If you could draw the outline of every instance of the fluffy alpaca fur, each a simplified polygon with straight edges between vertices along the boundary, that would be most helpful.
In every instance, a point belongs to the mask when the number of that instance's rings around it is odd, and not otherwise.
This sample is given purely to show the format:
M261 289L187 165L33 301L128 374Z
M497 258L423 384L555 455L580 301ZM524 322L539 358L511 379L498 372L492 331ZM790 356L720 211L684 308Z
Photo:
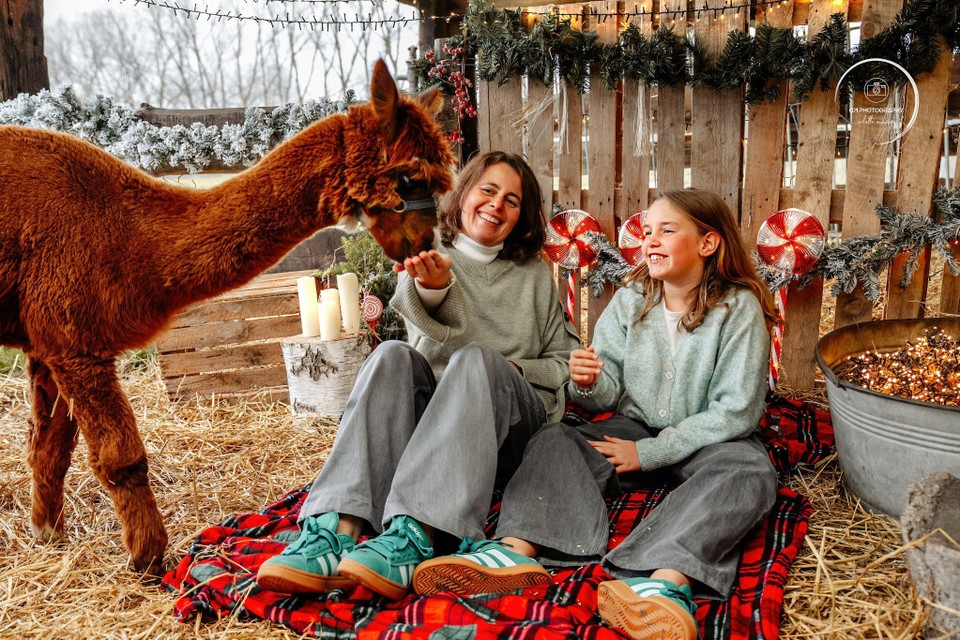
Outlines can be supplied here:
M123 527L123 540L138 570L158 569L168 538L148 480L146 454L129 404L118 383L114 359L125 350L147 344L180 308L247 282L312 233L358 211L366 214L373 234L391 258L400 259L430 247L435 237L435 211L399 213L398 179L405 175L430 192L445 192L451 187L453 158L434 119L441 98L434 90L411 100L401 96L381 60L374 70L370 102L317 122L278 147L255 166L219 186L203 191L172 186L138 171L90 144L68 135L16 127L0 128L0 344L22 348L27 355L33 406L27 459L33 470L31 523L36 536L47 541L63 535L63 484L79 429L88 443L92 470L110 493Z

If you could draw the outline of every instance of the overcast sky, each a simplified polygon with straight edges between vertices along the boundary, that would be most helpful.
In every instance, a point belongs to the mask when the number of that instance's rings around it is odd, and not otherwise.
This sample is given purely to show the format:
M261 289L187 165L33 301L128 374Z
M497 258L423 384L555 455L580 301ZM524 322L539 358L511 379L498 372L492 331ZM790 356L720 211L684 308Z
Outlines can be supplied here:
M61 17L67 17L88 11L105 8L123 8L129 10L135 9L133 2L126 2L122 4L115 0L111 2L104 0L44 0L44 18L45 22L51 22Z

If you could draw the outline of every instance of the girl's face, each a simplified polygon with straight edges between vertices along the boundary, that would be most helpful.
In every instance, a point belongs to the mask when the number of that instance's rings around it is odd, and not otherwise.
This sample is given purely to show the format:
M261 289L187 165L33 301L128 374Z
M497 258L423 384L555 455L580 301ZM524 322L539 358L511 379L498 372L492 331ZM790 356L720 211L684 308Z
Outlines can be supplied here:
M495 246L503 242L510 234L516 225L520 215L522 198L521 177L515 170L505 163L497 163L488 167L477 182L466 192L461 207L461 221L459 230L473 240L484 246Z
M643 229L642 251L651 277L672 286L685 288L697 286L702 279L706 258L715 252L719 245L719 236L714 231L701 235L694 221L666 199L661 198L655 201L646 212Z

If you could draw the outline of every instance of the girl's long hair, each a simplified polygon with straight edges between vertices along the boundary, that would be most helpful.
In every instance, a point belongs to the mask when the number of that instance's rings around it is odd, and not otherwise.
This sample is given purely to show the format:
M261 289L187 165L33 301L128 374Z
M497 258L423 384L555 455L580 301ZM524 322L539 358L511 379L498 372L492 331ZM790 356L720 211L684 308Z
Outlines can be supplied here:
M482 177L488 167L501 163L508 165L520 176L522 193L520 215L515 227L504 241L504 245L499 254L502 258L522 263L540 256L546 237L546 223L542 207L540 186L533 171L521 156L499 151L491 151L473 157L462 169L455 187L441 197L438 210L438 223L442 241L453 242L458 235L461 224L461 207L467 193Z
M720 239L718 249L705 260L703 278L699 286L693 307L680 319L685 330L692 331L702 324L707 313L717 305L731 287L750 289L759 300L768 328L779 321L779 316L768 288L758 275L750 258L731 210L720 196L712 192L696 189L683 189L663 192L655 200L664 199L694 222L701 236L711 231L717 233ZM640 319L644 318L662 298L662 282L650 277L645 261L628 273L624 280L624 284L635 282L642 288L646 299Z

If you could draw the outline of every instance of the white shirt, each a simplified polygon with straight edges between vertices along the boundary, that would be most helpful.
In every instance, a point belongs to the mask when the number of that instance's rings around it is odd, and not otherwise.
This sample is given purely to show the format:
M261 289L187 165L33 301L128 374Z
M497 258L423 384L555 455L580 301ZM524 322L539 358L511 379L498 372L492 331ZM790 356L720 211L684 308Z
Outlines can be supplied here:
M677 344L680 334L680 320L685 313L685 311L676 312L667 310L664 303L663 308L668 340L670 345L671 355L675 357Z

